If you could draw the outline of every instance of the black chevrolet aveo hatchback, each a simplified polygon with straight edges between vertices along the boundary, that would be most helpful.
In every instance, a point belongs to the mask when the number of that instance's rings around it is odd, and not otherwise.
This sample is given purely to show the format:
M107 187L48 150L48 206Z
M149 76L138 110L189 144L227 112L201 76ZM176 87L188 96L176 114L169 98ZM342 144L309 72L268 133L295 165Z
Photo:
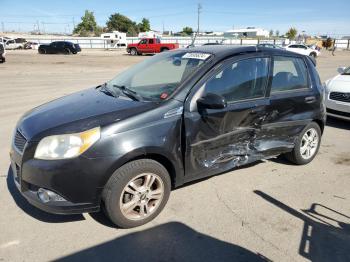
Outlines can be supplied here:
M296 164L308 164L318 152L325 121L325 109L323 103L323 89L313 62L310 58L282 50L256 47L204 46L166 52L147 59L100 86L66 96L35 108L24 115L17 124L10 154L13 177L20 192L31 204L50 213L67 214L99 211L103 207L108 216L117 226L125 228L142 225L155 218L165 206L171 190L187 182L224 172L261 159L267 159L282 154Z

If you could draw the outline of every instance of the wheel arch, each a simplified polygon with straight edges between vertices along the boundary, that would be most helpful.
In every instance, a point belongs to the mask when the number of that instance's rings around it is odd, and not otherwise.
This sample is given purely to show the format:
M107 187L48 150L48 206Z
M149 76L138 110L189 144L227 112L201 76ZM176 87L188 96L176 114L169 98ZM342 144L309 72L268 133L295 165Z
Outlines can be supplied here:
M318 119L316 119L312 121L314 122L319 125L319 126L321 130L321 134L323 134L325 126L325 124L322 120Z
M104 187L112 175L117 169L126 164L133 161L141 159L150 159L158 162L164 166L167 170L169 174L171 180L172 188L176 187L182 184L184 174L183 169L182 162L178 164L179 159L172 159L171 153L167 153L160 150L156 148L147 149L141 148L128 153L121 157L116 160L107 171L102 182L101 181L101 186Z

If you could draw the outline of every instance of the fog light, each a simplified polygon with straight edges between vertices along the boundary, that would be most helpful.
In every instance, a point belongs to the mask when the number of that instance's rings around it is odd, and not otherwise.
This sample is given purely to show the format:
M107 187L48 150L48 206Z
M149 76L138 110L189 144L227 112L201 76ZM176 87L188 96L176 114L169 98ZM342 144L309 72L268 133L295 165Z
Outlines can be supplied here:
M40 200L44 203L46 203L50 201L67 201L64 198L57 194L49 190L43 188L39 188L37 192L37 194Z

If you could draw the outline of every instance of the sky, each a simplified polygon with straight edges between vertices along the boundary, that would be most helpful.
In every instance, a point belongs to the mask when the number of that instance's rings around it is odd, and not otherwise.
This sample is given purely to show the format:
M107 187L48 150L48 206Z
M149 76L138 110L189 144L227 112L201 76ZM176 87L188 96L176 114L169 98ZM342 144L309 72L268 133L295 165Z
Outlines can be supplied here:
M127 16L134 21L140 22L144 16L150 20L152 29L160 31L164 30L181 31L186 25L197 29L197 7L199 2L202 6L200 17L200 31L224 31L232 29L245 28L249 26L258 27L268 30L278 30L282 35L292 26L297 28L299 32L305 31L306 34L314 35L319 34L326 34L334 36L350 35L350 0L327 1L323 0L295 0L291 1L275 0L251 0L247 1L227 0L178 0L174 1L150 0L119 1L115 0L30 0L0 0L0 30L30 31L38 28L47 32L54 32L67 33L72 31L73 25L78 23L85 10L93 11L97 22L100 26L104 26L110 14L118 12Z

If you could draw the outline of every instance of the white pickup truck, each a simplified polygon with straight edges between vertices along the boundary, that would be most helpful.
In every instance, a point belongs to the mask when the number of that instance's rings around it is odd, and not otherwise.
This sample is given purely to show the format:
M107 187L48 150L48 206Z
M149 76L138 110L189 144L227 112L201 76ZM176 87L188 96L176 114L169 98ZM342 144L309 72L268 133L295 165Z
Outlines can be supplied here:
M24 49L24 42L18 42L14 39L8 39L7 41L6 39L5 45L5 49Z

